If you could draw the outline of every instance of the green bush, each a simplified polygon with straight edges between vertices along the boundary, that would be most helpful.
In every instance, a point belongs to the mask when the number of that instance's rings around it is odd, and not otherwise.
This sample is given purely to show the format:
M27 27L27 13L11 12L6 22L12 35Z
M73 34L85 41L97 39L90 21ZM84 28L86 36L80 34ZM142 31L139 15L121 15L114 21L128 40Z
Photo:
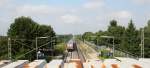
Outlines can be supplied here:
M49 56L47 56L45 60L47 61L48 64L49 62L50 61L55 57Z
M61 44L56 45L54 51L55 49L55 54L57 55L64 54L64 52L66 48L65 47L65 43L61 43Z
M107 50L100 50L101 53L100 58L102 59L113 58L107 54L111 53Z

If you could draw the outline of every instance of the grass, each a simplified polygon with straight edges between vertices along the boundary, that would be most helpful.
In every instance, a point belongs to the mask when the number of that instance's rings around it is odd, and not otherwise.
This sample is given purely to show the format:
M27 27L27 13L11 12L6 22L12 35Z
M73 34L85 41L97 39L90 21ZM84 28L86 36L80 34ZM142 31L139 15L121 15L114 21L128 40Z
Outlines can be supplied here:
M108 56L109 51L105 49L101 50L99 50L100 54L101 54L98 58L102 60L113 58L112 56Z

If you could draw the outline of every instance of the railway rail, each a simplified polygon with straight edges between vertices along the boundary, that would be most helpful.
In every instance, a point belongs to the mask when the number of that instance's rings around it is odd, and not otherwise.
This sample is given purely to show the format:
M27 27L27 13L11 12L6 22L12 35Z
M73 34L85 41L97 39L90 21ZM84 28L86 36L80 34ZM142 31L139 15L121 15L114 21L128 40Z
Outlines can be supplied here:
M83 68L83 64L85 61L85 59L79 47L77 46L79 46L75 40L75 44L77 45L72 46L75 48L72 50L67 52L65 58L64 57L64 62L67 64L63 65L66 67L64 68L71 68L67 66L71 65L72 66L73 66L77 68ZM75 65L74 66L74 64L75 64Z
M82 61L80 62L85 62L86 61L81 51L78 47L78 45L76 45L76 49L75 47L74 51L67 52L64 59L65 62L69 62L69 60L74 59L80 59Z
M74 59L80 59L82 61L80 62L85 62L86 60L84 57L84 56L81 51L79 47L77 46L79 46L75 40L73 44L72 42L73 45L74 43L77 44L72 46L75 48L71 51L67 51L67 53L65 55L64 61L67 62L69 62L69 60Z

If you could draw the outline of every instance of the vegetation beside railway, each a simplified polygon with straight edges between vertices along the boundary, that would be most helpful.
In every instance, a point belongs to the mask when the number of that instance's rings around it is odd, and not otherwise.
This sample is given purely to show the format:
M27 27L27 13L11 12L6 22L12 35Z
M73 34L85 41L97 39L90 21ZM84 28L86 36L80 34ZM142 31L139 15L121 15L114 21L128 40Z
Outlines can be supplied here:
M66 49L66 43L61 43L57 45L56 45L54 49L55 53L55 55L63 55Z
M143 31L144 37L143 36L144 40L144 49L145 55L144 53L145 58L149 58L150 57L149 53L150 55L150 41L149 43L150 39L150 19L148 22L146 26L142 28L138 29L135 26L133 21L131 19L127 27L116 24L119 23L115 20L111 20L113 21L110 21L110 25L109 25L107 30L105 31L100 30L100 31L94 33L90 32L85 32L82 36L80 35L77 37L80 39L84 41L84 40L94 43L99 46L103 46L104 45L110 47L112 47L113 41L113 39L111 38L103 38L100 36L113 36L114 38L115 49L118 50L122 50L120 51L131 53L132 55L141 57L141 47L142 47L141 43L142 37L142 32L144 28L144 33Z
M13 59L16 60L22 59L31 60L31 61L36 59L36 43L37 40L37 43L38 51L39 51L44 54L44 57L47 58L54 56L56 53L56 55L62 53L64 49L63 47L62 47L66 41L68 41L72 36L71 34L65 35L56 35L55 31L53 29L50 25L44 25L39 24L31 19L30 17L26 17L22 16L15 19L13 23L11 24L7 34L7 36L1 36L0 39L0 50L1 48L0 55L0 59ZM11 52L7 51L11 48ZM45 38L40 38L37 37L47 37ZM56 46L57 45L63 45L61 46ZM10 57L10 52L11 54L11 58ZM10 46L12 47L8 47L8 45ZM10 40L7 39L11 38L10 39ZM36 38L38 38L38 39L36 40ZM55 48L54 48L55 46L57 47Z
M86 60L91 59L98 59L98 55L96 54L98 54L94 49L89 46L91 45L88 45L82 42L83 41L77 41L79 42L79 46L78 46Z

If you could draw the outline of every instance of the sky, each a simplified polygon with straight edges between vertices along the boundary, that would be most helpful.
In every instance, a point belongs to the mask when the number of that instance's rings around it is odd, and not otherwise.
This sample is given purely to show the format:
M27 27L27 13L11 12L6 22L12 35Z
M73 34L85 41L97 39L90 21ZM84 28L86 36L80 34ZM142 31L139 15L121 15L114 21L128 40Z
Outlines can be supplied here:
M100 30L107 30L110 20L112 20L114 19L118 21L118 24L126 27L131 19L133 20L133 22L138 29L147 25L147 22L150 18L150 0L0 0L0 35L7 35L7 31L9 28L10 24L12 24L13 23L15 18L22 16L26 16L32 18L32 19L40 24L51 25L56 33L59 34L81 34L85 32L96 32Z

